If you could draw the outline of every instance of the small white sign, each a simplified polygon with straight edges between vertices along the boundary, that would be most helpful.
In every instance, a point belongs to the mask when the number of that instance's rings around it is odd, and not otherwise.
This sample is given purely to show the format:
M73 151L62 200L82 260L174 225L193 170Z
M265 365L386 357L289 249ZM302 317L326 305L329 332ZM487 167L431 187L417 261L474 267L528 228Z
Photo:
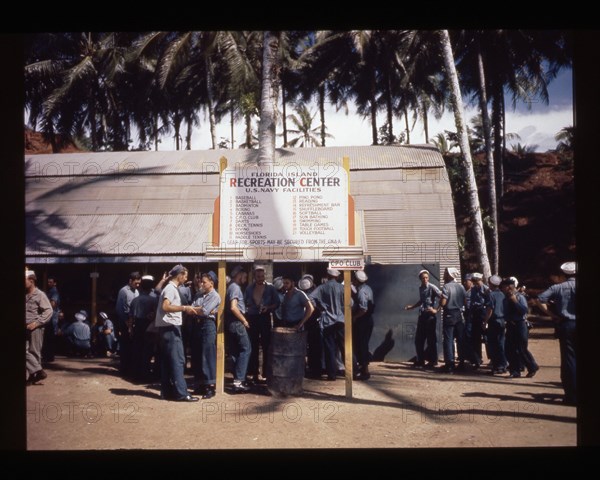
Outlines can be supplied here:
M329 264L329 268L333 269L342 270L364 270L364 258L354 258L352 259L342 259L330 260Z

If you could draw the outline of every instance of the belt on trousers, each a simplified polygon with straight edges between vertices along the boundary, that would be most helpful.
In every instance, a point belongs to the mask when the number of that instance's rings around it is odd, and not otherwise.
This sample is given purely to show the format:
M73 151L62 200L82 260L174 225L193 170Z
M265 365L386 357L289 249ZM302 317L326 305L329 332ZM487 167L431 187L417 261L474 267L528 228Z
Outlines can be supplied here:
M194 323L202 323L203 321L210 320L214 321L214 317L204 316L202 317L194 317L193 319Z

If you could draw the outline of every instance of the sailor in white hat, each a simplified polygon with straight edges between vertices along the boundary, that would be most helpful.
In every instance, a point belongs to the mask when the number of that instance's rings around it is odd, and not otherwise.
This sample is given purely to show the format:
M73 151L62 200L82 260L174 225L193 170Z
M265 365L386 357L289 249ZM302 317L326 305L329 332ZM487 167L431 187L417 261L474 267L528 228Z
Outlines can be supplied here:
M469 291L470 302L469 300L469 313L466 320L465 336L467 347L467 354L474 369L478 369L482 362L482 342L484 331L484 327L487 308L489 305L489 287L483 283L483 275L477 271L472 274L473 287Z
M375 308L374 295L371 287L367 285L368 275L362 270L357 270L354 275L355 280L354 284L357 290L356 295L356 302L354 302L352 311L353 327L353 337L354 349L358 366L357 380L368 380L370 377L369 368L369 343L372 333L374 324L372 315Z
M26 366L28 374L27 385L30 385L46 378L47 375L42 368L42 351L44 335L44 328L51 320L53 311L49 300L44 292L36 287L36 276L34 271L30 270L26 270L25 275L25 316L26 340Z
M564 402L570 405L576 405L577 401L576 374L576 282L577 266L575 262L570 261L562 264L560 268L567 277L566 281L552 286L538 296L537 301L541 309L555 321L561 356L561 379L565 393ZM553 309L549 309L548 304L552 301L554 302Z
M404 309L409 310L419 307L419 313L415 338L416 359L414 365L416 367L434 368L438 362L437 337L437 313L441 296L441 290L436 286L429 282L430 276L429 271L424 269L419 272L418 276L421 282L419 289L419 301L411 305L406 305Z
M491 361L491 374L501 374L506 373L507 361L505 353L505 329L504 306L504 295L499 288L502 279L497 275L491 275L488 280L490 289L489 296L489 303L486 309L486 315L485 319L487 327L486 332L488 351Z
M344 287L337 281L341 273L335 269L327 269L327 281L319 286L311 293L309 297L311 301L322 313L319 319L323 333L323 342L326 368L328 380L335 381L337 373L337 350L344 351Z
M456 281L459 277L458 269L451 267L446 267L444 274L444 285L442 289L442 297L440 301L440 306L444 308L443 312L443 333L444 365L442 371L446 373L453 373L455 369L455 347L454 343L456 338L456 347L459 363L459 369L464 368L465 353L464 350L464 325L463 312L466 302L466 292L464 287Z

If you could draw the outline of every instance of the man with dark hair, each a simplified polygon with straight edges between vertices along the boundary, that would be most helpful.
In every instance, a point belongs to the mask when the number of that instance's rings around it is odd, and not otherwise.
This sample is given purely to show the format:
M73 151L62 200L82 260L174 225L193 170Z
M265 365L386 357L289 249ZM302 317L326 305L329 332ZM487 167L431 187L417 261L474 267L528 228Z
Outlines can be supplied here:
M279 307L279 300L276 289L265 281L265 267L257 264L254 268L254 282L248 286L245 292L245 302L247 310L247 318L250 325L249 334L251 345L251 351L247 374L253 377L254 382L261 380L259 373L259 346L262 350L262 377L267 377L266 371L268 363L268 352L271 338L272 322L271 314Z
M217 275L212 271L200 275L199 289L192 304L195 312L192 316L193 322L191 345L192 353L192 367L196 385L194 393L201 394L204 399L212 398L216 393L216 338L217 334L216 321L219 307L221 303L221 298L215 287L217 283Z
M335 269L327 269L327 281L319 286L310 294L310 298L315 304L321 313L319 319L320 324L323 332L323 341L327 380L332 381L336 381L337 369L337 349L344 353L344 288L337 280L340 275L339 271Z
M129 329L129 317L131 301L139 295L138 289L140 285L142 276L139 272L135 271L130 274L128 284L121 288L118 294L115 308L116 314L116 330L119 347L120 365L119 370L122 375L127 376L131 374L131 365L132 361L131 352L131 335Z
M154 283L154 277L151 275L146 275L141 278L140 291L138 296L132 300L129 313L129 327L132 334L132 364L131 373L136 380L145 380L151 378L151 360L153 352L153 347L151 335L146 333L149 326L155 318L156 311L158 303L158 297L152 294Z
M312 315L314 308L311 302L306 294L295 286L295 281L289 276L283 275L283 287L286 293L282 302L282 318L281 327L289 328L293 328L299 331Z
M233 393L243 393L251 390L245 383L248 364L251 351L251 344L247 330L251 328L245 316L246 310L244 295L241 288L247 281L248 275L240 265L236 265L230 273L231 282L227 288L225 308L225 316L226 326L230 339L231 356L232 356L234 363Z
M577 266L575 262L566 262L561 265L561 270L567 277L566 281L552 286L538 296L537 302L544 312L552 317L556 324L556 331L559 341L561 360L561 379L565 394L564 403L570 405L577 405L576 374L576 278ZM553 302L554 311L548 309L548 303Z
M489 287L483 283L483 275L480 273L473 273L472 276L473 285L469 292L470 302L470 319L471 325L467 339L468 344L467 349L472 364L475 369L480 368L482 361L482 344L486 314L489 303Z
M410 310L419 307L419 314L415 338L415 344L416 354L415 367L420 367L433 368L438 363L437 338L437 319L436 315L439 304L439 299L442 294L439 288L429 282L429 272L426 270L421 270L418 275L421 282L419 289L419 301L411 305L406 305L404 310ZM427 359L427 365L424 363ZM427 348L424 347L426 342Z
M42 368L41 359L41 354L44 336L44 327L50 322L52 315L52 307L46 295L41 290L36 287L36 277L35 272L26 269L25 276L25 301L26 355L26 366L28 374L27 386L47 378L47 375Z
M187 390L187 385L184 377L185 359L181 332L182 318L182 312L195 313L193 307L182 305L180 295L177 287L187 281L188 270L181 265L176 265L169 273L170 281L161 291L155 318L155 324L159 331L160 352L161 360L161 398L169 400L195 402L200 399L190 395Z

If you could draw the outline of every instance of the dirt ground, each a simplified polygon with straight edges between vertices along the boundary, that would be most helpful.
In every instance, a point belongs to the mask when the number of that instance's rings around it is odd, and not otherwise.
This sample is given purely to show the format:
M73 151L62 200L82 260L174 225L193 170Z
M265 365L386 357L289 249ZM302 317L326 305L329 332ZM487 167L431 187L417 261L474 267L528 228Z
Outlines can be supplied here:
M530 348L541 368L534 378L511 379L489 375L487 369L450 375L411 368L409 363L372 363L372 378L367 382L354 382L353 399L346 399L343 379L332 382L305 379L303 396L279 398L269 396L265 387L258 387L250 394L219 394L212 399L188 404L159 400L159 384L134 384L118 377L116 359L82 359L59 357L47 368L48 378L40 385L29 386L26 393L27 450L182 449L380 448L576 446L576 408L561 404L560 363L558 343L548 326L536 326L530 335Z

